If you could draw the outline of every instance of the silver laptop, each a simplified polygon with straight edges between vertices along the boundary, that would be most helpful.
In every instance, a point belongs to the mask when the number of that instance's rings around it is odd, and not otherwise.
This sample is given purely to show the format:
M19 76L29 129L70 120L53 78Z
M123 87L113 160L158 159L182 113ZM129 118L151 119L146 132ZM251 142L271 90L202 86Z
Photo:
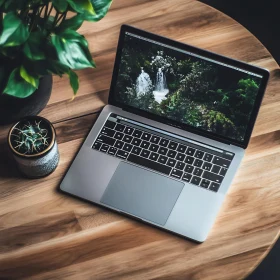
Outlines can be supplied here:
M103 109L60 185L62 191L135 218L160 228L200 242L205 241L243 157L249 141L269 76L268 71L159 36L128 26L122 26L119 41L109 97L109 104Z

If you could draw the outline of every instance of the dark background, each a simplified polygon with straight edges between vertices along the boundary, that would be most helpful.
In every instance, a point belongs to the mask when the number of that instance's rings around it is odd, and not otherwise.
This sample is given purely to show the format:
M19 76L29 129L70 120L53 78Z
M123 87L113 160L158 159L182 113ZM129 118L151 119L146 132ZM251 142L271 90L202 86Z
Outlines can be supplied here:
M204 0L198 0L219 10L228 15L240 23L256 36L270 52L280 66L280 0ZM280 280L280 238L268 255L252 274L246 280Z

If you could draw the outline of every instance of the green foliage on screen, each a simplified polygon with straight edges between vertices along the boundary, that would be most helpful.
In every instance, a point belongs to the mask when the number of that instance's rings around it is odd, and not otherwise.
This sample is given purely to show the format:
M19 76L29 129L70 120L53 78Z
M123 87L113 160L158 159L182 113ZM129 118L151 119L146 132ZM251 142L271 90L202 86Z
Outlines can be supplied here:
M131 106L183 123L224 136L240 141L243 141L253 107L259 88L261 79L246 73L223 67L217 64L207 62L197 58L180 55L175 51L149 43L137 42L137 39L126 36L126 43L122 53L120 69L117 82L116 95L117 100ZM157 102L154 95L155 87L156 83L155 79L160 67L165 74L168 91L163 101ZM144 94L137 94L137 79L142 70L148 74L152 82L152 86L148 87Z

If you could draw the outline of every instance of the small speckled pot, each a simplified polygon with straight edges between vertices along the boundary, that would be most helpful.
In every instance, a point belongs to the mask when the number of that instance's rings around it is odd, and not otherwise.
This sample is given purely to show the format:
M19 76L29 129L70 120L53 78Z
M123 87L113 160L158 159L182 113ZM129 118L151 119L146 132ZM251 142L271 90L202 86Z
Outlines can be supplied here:
M33 117L28 117L16 123L10 130L8 137L8 143L10 150L20 172L24 175L29 178L38 178L46 176L53 172L56 168L59 161L59 157L58 146L57 144L55 130L53 126L47 119L37 116L31 116ZM32 121L41 122L47 129L49 133L48 135L50 139L49 144L46 148L41 151L37 153L31 154L24 154L15 149L13 145L13 132L19 127L27 122Z

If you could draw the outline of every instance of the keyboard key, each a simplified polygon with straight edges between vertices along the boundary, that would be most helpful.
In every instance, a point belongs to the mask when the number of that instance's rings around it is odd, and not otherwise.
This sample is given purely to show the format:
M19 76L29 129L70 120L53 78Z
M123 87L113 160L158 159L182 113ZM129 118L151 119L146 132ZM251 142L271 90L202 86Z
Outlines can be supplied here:
M115 122L107 120L105 124L103 125L106 127L111 128L109 129L114 129L114 128L116 124Z
M108 154L115 155L117 151L117 148L113 147L110 147L108 151Z
M191 180L191 183L197 185L199 185L201 180L201 178L196 176L193 176Z
M159 145L164 146L162 147L167 147L167 146L169 142L169 140L165 139L162 138L159 143Z
M97 142L95 142L92 147L93 149L98 150L99 150L102 144L103 143Z
M214 156L208 153L205 153L204 158L203 159L208 162L211 162L213 157Z
M167 162L167 165L173 167L175 166L176 162L176 160L172 159L169 158Z
M220 171L220 175L225 176L226 173L228 169L223 167L222 167Z
M115 144L114 146L119 149L123 149L122 148L124 144L122 141L118 140Z
M163 155L167 155L166 154L168 150L167 148L163 147L159 147L158 153Z
M160 156L156 153L154 153L152 152L149 158L150 159L156 161L157 161L157 160L159 157Z
M96 139L100 142L105 143L103 144L107 144L111 146L112 146L114 145L116 140L107 136L103 135L99 135L98 139Z
M137 155L139 155L142 149L138 147L136 147L134 146L131 152Z
M180 144L179 145L177 149L177 151L181 153L185 153L185 152L187 148L187 146Z
M203 161L199 159L195 159L194 164L194 166L199 167L201 167L203 162Z
M137 138L140 138L142 134L142 131L138 130L134 130L133 134L131 135Z
M192 173L194 169L194 167L190 165L186 165L185 170L185 172L190 173Z
M190 182L190 181L192 177L192 175L188 173L184 173L184 174L182 178L183 181Z
M101 144L103 145L101 146L100 151L105 152L107 152L109 148L109 145L105 144Z
M117 131L123 132L125 128L125 126L120 124L117 124L115 128L116 132Z
M195 151L195 149L190 147L188 147L186 154L192 156L194 155Z
M161 164L165 164L166 163L168 158L165 156L161 155L158 160L158 162L163 163Z
M129 153L125 151L121 150L118 150L116 154L116 156L121 158L126 159Z
M158 136L152 135L154 136L152 136L150 141L155 144L158 144L160 140L160 137Z
M220 170L220 167L216 165L213 165L211 172L218 174L219 174Z
M143 149L140 155L145 158L148 158L150 154L150 151Z
M212 163L214 164L228 168L231 162L228 160L226 160L222 158L215 156Z
M187 156L185 160L185 163L189 164L193 164L194 160L194 158L190 156Z
M185 155L181 153L178 153L176 157L176 159L183 162L185 158Z
M169 150L167 154L167 156L171 158L175 158L175 157L177 153L175 151L171 150Z
M148 148L150 144L150 143L146 141L142 141L141 145L139 146L142 148L148 149Z
M134 138L131 143L132 144L136 146L139 146L141 142L141 140L137 138Z
M211 182L211 184L209 188L211 190L217 192L220 186L220 184L213 182Z
M178 145L177 143L170 141L169 145L168 146L169 149L176 150L176 149Z
M114 136L115 139L122 140L122 139L124 135L124 134L120 132L116 132Z
M200 184L200 186L204 188L208 188L210 184L210 181L203 179L202 180Z
M159 148L159 146L155 144L151 144L149 148L150 151L157 152Z
M202 159L204 154L204 152L198 150L196 151L194 156L197 158Z
M129 143L132 141L133 137L129 135L124 135L123 140L124 142Z
M177 162L176 166L175 167L176 169L183 170L185 168L185 164L182 162Z
M125 134L131 135L133 133L134 129L130 127L127 126L124 131Z
M151 134L144 132L142 135L141 139L148 141L150 140L151 136Z
M202 177L209 180L213 181L217 183L221 183L224 177L221 176L207 171L204 171L203 175Z
M101 129L101 134L111 137L113 137L115 133L115 131L106 127L103 127L102 131Z
M123 150L129 152L132 150L132 145L130 144L125 143L123 147Z
M201 175L203 172L203 170L199 168L195 168L193 172L193 174L197 176L201 176Z
M212 167L212 164L208 162L204 162L203 166L201 167L205 170L210 171Z
M179 170L175 169L173 169L170 175L173 177L178 178L176 179L181 179L183 172Z
M128 162L129 161L133 163L141 165L147 168L149 168L162 173L169 175L172 168L154 161L149 160L144 158L142 158L133 154L130 154L128 158Z

